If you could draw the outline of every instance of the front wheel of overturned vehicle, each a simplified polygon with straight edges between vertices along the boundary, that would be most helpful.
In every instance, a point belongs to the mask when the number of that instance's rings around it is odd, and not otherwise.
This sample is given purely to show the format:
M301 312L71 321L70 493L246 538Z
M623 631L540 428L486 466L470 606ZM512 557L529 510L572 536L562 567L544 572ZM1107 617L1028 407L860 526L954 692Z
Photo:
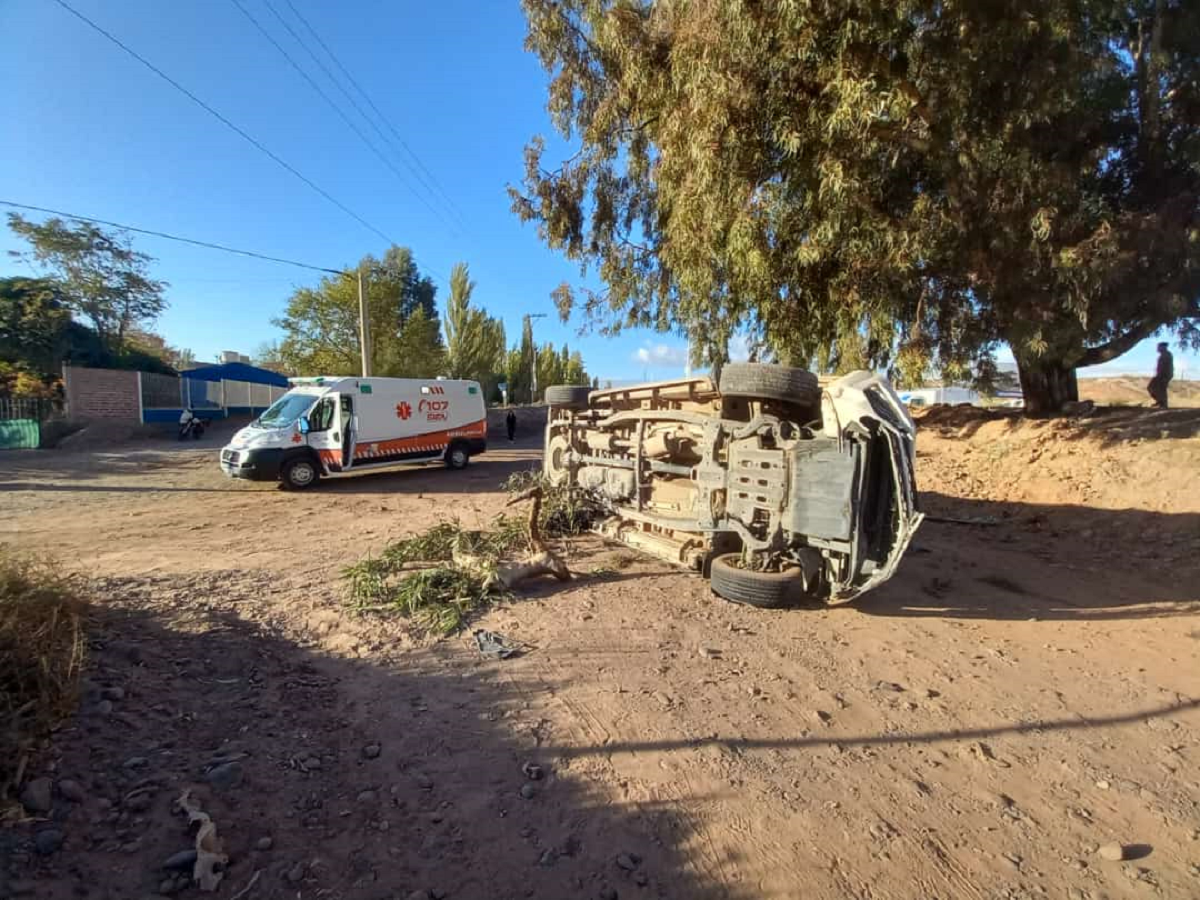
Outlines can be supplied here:
M769 572L749 570L742 567L742 557L740 553L728 553L713 558L711 565L711 587L714 592L725 599L762 608L779 608L797 603L803 594L803 579L800 568L788 569L782 572Z

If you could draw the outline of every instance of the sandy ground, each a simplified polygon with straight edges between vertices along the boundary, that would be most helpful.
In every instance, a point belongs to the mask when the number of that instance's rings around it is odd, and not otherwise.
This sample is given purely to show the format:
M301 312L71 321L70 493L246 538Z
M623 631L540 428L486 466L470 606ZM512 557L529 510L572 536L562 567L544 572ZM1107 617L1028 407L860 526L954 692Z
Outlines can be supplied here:
M481 526L502 507L501 480L538 459L539 441L499 442L463 474L433 467L335 482L302 494L224 479L214 461L221 434L196 445L0 456L0 541L49 551L96 578L94 638L85 700L29 775L54 779L53 810L42 820L0 832L0 896L144 899L181 888L163 862L190 842L173 800L189 787L216 822L231 858L219 898L746 898L1100 898L1200 896L1200 513L1198 413L1131 411L1077 423L1030 423L935 410L923 420L919 464L928 521L895 580L851 607L764 612L721 602L697 579L588 539L573 550L574 583L546 586L478 622L526 644L521 657L485 662L462 637L431 644L395 621L347 615L337 588L338 570L393 538L450 516ZM1109 862L1097 850L1115 840L1129 858ZM521 770L530 761L545 775L532 781Z

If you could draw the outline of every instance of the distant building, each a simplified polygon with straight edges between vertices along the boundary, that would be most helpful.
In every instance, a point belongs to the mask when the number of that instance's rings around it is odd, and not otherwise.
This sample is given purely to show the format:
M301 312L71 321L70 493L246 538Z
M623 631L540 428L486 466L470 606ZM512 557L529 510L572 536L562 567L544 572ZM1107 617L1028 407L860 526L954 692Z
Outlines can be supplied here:
M981 395L977 392L965 387L950 385L932 385L915 389L899 391L899 396L902 402L911 407L924 407L939 404L976 404L980 403Z
M237 363L250 364L252 359L247 355L234 351L227 350L221 352L219 356L219 364Z

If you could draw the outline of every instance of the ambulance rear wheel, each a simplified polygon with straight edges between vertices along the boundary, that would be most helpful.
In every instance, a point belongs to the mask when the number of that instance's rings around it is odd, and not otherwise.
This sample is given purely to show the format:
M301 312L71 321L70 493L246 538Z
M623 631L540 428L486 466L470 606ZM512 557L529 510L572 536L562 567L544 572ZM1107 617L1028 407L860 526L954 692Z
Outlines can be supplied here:
M311 459L303 458L298 458L285 463L281 471L281 480L286 488L294 490L301 490L309 488L319 480L319 472L315 464Z
M446 451L445 462L448 468L459 470L463 469L468 465L470 457L467 448L461 444L454 444Z

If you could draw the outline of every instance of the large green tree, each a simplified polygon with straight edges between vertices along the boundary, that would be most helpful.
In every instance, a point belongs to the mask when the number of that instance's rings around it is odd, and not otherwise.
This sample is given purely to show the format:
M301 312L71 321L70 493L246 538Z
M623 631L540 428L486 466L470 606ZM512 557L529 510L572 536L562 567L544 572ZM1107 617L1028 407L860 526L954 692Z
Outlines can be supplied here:
M451 271L449 294L443 319L446 347L446 368L451 377L477 380L485 387L485 395L489 396L497 374L503 370L505 351L505 333L502 320L489 316L484 308L470 305L476 283L470 280L468 266L464 263L457 263Z
M299 288L290 296L284 315L274 322L285 333L272 355L271 363L297 375L344 375L361 373L359 318L358 272L363 273L370 327L372 373L381 376L398 376L413 368L404 355L415 348L416 334L425 335L428 344L417 355L424 365L442 359L443 347L436 328L431 335L426 323L437 323L436 288L429 277L421 275L409 249L393 246L380 258L365 256L355 271L324 277L315 288ZM405 338L403 333L406 323L419 311L423 321ZM436 369L417 373L426 378L442 373Z
M603 291L556 290L563 315L577 307L608 329L634 325L683 329L702 358L720 364L733 331L745 327L782 361L840 367L847 353L915 380L932 366L951 377L988 373L998 345L1011 345L1031 412L1050 412L1075 395L1075 368L1110 360L1165 328L1193 347L1200 340L1200 4L1183 0L855 0L671 0L522 0L529 24L527 44L550 74L549 112L573 151L563 162L548 161L540 138L527 147L524 184L511 190L517 215L537 223L543 240L572 259L596 265Z
M101 342L110 352L118 354L125 350L125 338L133 328L150 323L168 307L164 294L167 284L149 277L149 270L154 258L133 249L127 234L119 230L109 231L87 222L68 222L54 216L40 223L31 221L16 213L8 213L8 224L14 233L28 241L30 248L27 252L11 251L11 255L44 270L57 281L63 298L72 310L88 319Z
M57 283L51 280L11 277L0 279L0 360L24 371L41 375L55 372L61 361L64 334L70 319L70 312Z

